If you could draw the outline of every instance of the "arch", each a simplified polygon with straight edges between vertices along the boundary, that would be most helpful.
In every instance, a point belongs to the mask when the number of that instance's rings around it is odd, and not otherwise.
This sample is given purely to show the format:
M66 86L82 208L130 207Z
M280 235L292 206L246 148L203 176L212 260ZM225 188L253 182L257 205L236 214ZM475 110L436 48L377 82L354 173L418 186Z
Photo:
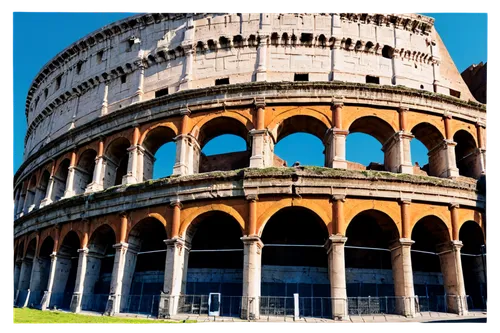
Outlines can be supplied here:
M53 252L54 246L54 242L53 238L49 235L47 235L43 240L43 242L41 239L41 245L39 251L39 257L42 258L50 257L50 256Z
M387 202L376 200L367 200L361 199L347 198L344 206L345 230L340 230L341 234L345 235L347 229L354 218L365 211L373 210L380 213L385 215L392 221L393 221L398 231L398 234L401 235L401 217L400 208L398 203L394 201Z
M390 124L384 120L376 116L363 116L355 120L350 124L348 129L349 133L362 133L367 134L377 139L382 145L390 139L396 132L394 128Z
M348 231L350 230L351 224L360 218L366 218L375 221L380 228L384 237L384 241L388 243L392 241L400 238L400 231L397 224L392 217L388 214L381 210L375 209L366 209L357 213L352 218L347 225L346 229L345 234L349 242Z
M253 127L250 121L242 116L236 117L234 115L230 116L226 112L223 116L213 117L210 119L205 119L196 124L196 125L191 132L197 140L201 150L211 139L224 134L232 134L241 137L247 143L248 133ZM197 128L199 128L198 133L195 133Z
M27 212L31 211L34 207L35 203L35 197L37 186L37 178L35 173L33 174L32 174L28 183L27 192L26 190L25 207L27 208Z
M415 241L414 234L417 234L419 232L425 232L428 236L427 235L428 240L426 245L429 245L431 243L435 245L443 243L451 240L450 230L446 224L442 219L435 215L428 215L419 219L413 226L411 232L411 239ZM431 250L429 246L426 250ZM416 247L420 247L417 244Z
M167 220L161 214L157 213L146 213L148 214L144 214L141 216L140 217L134 216L134 221L132 221L131 228L129 229L132 229L139 223L143 220L147 218L152 218L157 220L162 223L165 228L167 228Z
M138 221L130 230L127 235L126 242L131 246L137 249L140 249L144 242L140 238L150 236L156 234L156 236L164 234L162 241L168 238L167 232L164 224L158 219L152 216L148 216ZM153 244L145 244L149 246Z
M485 237L482 229L478 223L474 221L465 221L461 226L459 230L459 240L463 242L463 246L461 250L463 253L472 254L481 254L481 246L485 244Z
M50 178L50 173L49 171L45 169L42 174L40 178L38 187L37 191L37 195L35 195L36 200L35 201L35 207L39 207L42 200L46 197L47 191L48 186Z
M177 130L172 124L168 123L160 123L162 124L157 124L149 128L144 132L139 141L139 144L149 151L153 156L160 147L166 143L173 141L177 134Z
M69 230L64 234L61 233L60 239L62 239L62 242L59 242L59 247L57 251L58 254L62 254L67 256L76 255L76 251L81 248L80 247L81 241L80 243L81 238L78 232L74 230Z
M69 170L70 162L69 158L66 158L60 162L58 166L54 175L54 181L52 193L52 197L51 199L53 203L63 198L66 187L67 178Z
M310 201L295 200L289 199L283 199L274 204L265 211L258 217L257 224L258 231L256 232L260 238L265 227L265 226L272 216L282 209L288 207L301 207L310 210L320 218L326 226L328 230L331 230L331 226L330 226L332 218L322 207L315 203Z
M455 151L456 165L459 170L459 174L463 176L472 177L478 177L480 173L478 166L478 162L480 157L476 154L477 148L476 141L473 135L472 135L467 131L462 129L455 132L453 137L453 141L457 144L455 147Z
M95 167L95 160L97 156L97 152L93 149L87 149L80 155L75 172L75 178L74 180L75 184L74 189L76 195L81 194L85 192L87 186L91 183L93 179L93 175Z
M97 228L90 234L89 241L87 246L89 250L89 253L94 253L104 255L107 249L100 246L103 244L109 243L113 245L116 244L116 236L115 232L111 226L107 224L103 224Z
M211 205L204 206L197 209L182 220L179 231L179 235L182 235L183 238L186 239L187 230L192 223L196 219L203 214L207 212L215 211L219 211L227 214L233 217L239 224L243 234L245 229L245 221L239 212L231 206L223 204L213 204Z
M124 137L118 137L112 141L108 144L105 150L106 164L106 174L104 178L104 188L108 188L108 187L121 184L123 176L125 176L127 172L128 162L128 149L131 145L129 140Z
M438 145L442 143L445 138L439 129L432 124L428 122L420 122L414 126L411 130L411 132L415 137L417 139L423 143L429 151Z
M276 143L281 139L292 133L303 132L315 135L323 142L324 137L326 130L332 127L331 119L323 111L310 108L297 107L283 111L274 117L267 127L271 132ZM308 117L306 118L299 118L303 120L312 121L314 124L303 124L299 123L298 119L291 120L290 118L299 117ZM280 131L282 135L279 135Z

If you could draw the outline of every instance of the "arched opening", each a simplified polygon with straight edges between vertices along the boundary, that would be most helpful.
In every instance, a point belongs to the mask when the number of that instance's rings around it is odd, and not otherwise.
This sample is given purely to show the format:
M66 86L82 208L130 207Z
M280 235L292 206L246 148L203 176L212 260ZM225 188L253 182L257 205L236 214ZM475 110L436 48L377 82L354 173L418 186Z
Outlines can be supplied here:
M97 156L97 152L93 149L89 149L84 151L79 160L75 169L74 182L75 186L74 187L76 196L85 192L87 186L92 182L95 165L95 160Z
M280 123L277 129L277 136L275 150L275 154L277 158L285 160L287 166L292 166L296 161L301 165L306 165L325 166L325 155L324 157L325 148L323 141L325 135L328 129L324 123L314 117L298 115L287 118Z
M80 241L76 231L70 231L64 238L57 253L56 270L50 301L50 308L55 307L61 309L69 309L76 281L76 277L78 265L79 255L78 251L80 247Z
M392 270L391 254L389 249L391 242L399 239L399 233L397 227L392 219L386 214L380 211L374 210L368 210L362 212L355 216L349 224L346 233L347 241L345 247L345 262L347 281L347 297L373 297L394 296L394 284Z
M349 134L346 139L346 155L355 159L356 164L348 165L348 168L387 171L391 169L390 161L387 158L387 152L383 153L384 157L382 161L380 153L377 148L379 148L383 151L384 146L395 133L395 131L386 121L374 116L366 116L357 119L351 124L348 130ZM380 144L380 146L375 143L372 139L368 139L367 135L377 140ZM354 136L355 133L362 133L366 135L359 135ZM373 149L368 150L365 144L372 148L373 146ZM367 159L371 161L366 165L361 164L367 162ZM350 152L351 148L356 152ZM359 156L361 151L363 156Z
M41 202L46 196L48 185L50 178L50 174L46 169L42 174L39 185L36 192L35 199L35 207L40 207Z
M474 221L466 221L461 227L459 233L459 239L464 243L461 251L462 271L463 271L466 294L469 296L468 305L468 309L482 309L486 310L487 298L486 261L486 249L483 232L480 226Z
M30 181L28 185L26 196L26 201L25 205L27 208L28 212L32 211L35 207L35 198L37 181L35 175L33 175L30 179Z
M142 145L145 149L143 157L143 180L156 179L166 177L172 174L176 156L176 144L174 140L175 136L175 132L169 127L160 126L149 131Z
M54 176L54 180L51 200L54 202L59 201L64 195L66 189L66 185L67 179L70 163L70 159L66 159L61 163L60 163L58 168Z
M438 146L443 144L444 137L438 129L429 123L424 122L414 126L411 132L415 137L412 141L419 140L426 148L428 156L428 164L422 165L419 162L420 170L431 176L441 177L445 171L443 168L444 164L442 160L444 158L441 153L442 149ZM414 149L417 144L411 145L411 155L418 156L418 152Z
M272 216L266 224L262 232L262 241L264 245L262 250L261 305L261 314L271 313L276 305L285 309L287 314L293 313L293 294L298 293L301 306L301 315L306 316L331 316L331 302L326 300L330 295L330 286L328 272L328 258L324 245L329 235L326 225L319 216L309 209L302 207L287 207L280 210Z
M458 130L453 137L453 139L457 144L455 148L456 165L459 170L459 174L462 176L475 178L479 177L481 171L479 167L480 163L480 155L476 153L477 147L474 139L472 135L468 132L464 130Z
M19 289L19 282L21 270L22 262L22 258L24 250L24 242L21 241L16 248L15 254L14 257L14 296L15 298L17 294Z
M159 298L160 293L163 288L166 253L166 244L163 242L168 238L164 225L158 220L152 217L147 217L136 224L129 233L128 240L129 247L127 251L127 262L125 270L129 272L133 272L133 275L129 273L123 280L121 307L121 312L136 313L141 313L157 315Z
M28 303L30 307L38 308L39 307L44 293L47 289L50 271L51 261L51 254L53 253L54 243L52 237L48 236L44 240L40 248L40 250L33 267L34 270L32 283L30 287L30 298Z
M123 178L127 173L128 161L128 148L130 147L130 143L128 139L121 137L114 140L108 147L105 153L105 162L106 164L105 169L104 184L104 188L122 184Z
M429 169L429 159L427 153L428 151L425 145L421 141L414 137L410 142L410 148L413 168L414 174L421 175L428 175Z
M17 300L17 306L24 306L26 299L28 296L28 290L30 287L31 274L33 266L33 262L36 252L36 238L33 238L28 244L24 257L22 260L18 289L19 289L19 292Z
M251 154L250 148L247 142L248 135L248 131L245 125L235 119L227 117L218 117L208 122L202 126L199 132L198 141L201 151L199 162L199 172L224 171L238 169L248 167Z
M412 246L411 255L415 295L419 295L419 302L421 310L446 312L445 293L441 263L438 253L438 245L451 241L447 227L437 216L426 216L418 221L413 228L411 238L415 242Z
M241 302L242 288L243 244L241 240L242 232L240 225L231 215L220 211L212 211L200 215L193 220L186 231L186 242L191 249L185 263L187 270L185 277L185 289L182 293L187 295L185 302L192 301L201 308L207 307L209 293L221 293L221 316L227 316L240 315L239 309Z
M102 225L93 232L88 244L87 265L84 282L81 305L82 310L87 310L91 311L104 312L109 293L110 293L111 277L114 262L115 252L113 246L116 242L115 234L112 228L108 225Z

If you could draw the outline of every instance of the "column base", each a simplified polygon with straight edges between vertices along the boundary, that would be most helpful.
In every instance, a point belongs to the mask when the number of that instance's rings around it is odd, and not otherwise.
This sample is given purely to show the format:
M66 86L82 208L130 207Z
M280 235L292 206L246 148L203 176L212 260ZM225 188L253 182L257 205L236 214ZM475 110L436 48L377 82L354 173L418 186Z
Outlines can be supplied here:
M121 311L118 307L120 303L120 301L121 295L113 294L115 295L109 295L105 310L103 314L104 315L108 316L112 316Z
M333 159L331 168L342 169L347 169L347 161L343 160L334 160Z
M447 307L447 312L452 313L458 314L460 316L464 316L468 314L467 300L466 297L467 296L450 295L446 295Z
M52 202L53 201L49 198L45 198L47 199L43 199L41 202L39 207L41 208L45 206L50 205Z
M414 173L413 166L411 165L401 165L400 168L399 172L401 173L408 174L412 174Z
M92 182L86 188L84 193L86 194L94 192L102 191L104 189L102 184L100 184Z
M65 191L63 197L60 199L65 199L75 196L76 192L75 194L75 191L71 190L72 191Z
M256 81L266 81L267 79L267 72L257 72L256 75Z
M246 320L256 320L260 318L259 299L258 297L242 297L241 309L240 318Z
M40 304L41 306L41 310L44 311L48 308L50 304L50 300L51 292L45 291Z
M122 179L122 184L120 185L129 184L135 184L137 183L137 179L134 176L130 175L124 175Z
M180 300L180 296L176 295L178 296L169 295L162 293L160 296L159 305L158 318L170 319L173 316L177 314L177 310L179 301Z
M30 212L34 210L35 206L35 204L33 204L28 207L28 212Z
M79 313L81 310L81 302L82 294L78 293L74 293L72 296L71 302L70 305L70 311L75 313Z

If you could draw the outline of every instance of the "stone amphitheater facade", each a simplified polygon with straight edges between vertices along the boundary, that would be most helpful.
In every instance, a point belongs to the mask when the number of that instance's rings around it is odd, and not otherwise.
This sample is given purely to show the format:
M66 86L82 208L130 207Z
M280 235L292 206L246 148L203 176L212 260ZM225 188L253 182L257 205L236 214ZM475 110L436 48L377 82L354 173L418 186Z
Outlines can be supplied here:
M358 286L375 286L376 296L395 297L394 313L414 317L422 290L434 286L446 301L445 311L463 314L468 311L468 299L480 299L485 282L483 257L478 255L485 245L485 205L486 107L474 100L435 29L433 18L412 14L149 14L133 16L101 28L67 47L43 67L32 82L26 101L27 133L25 139L24 162L14 176L14 299L16 306L68 307L74 312L97 309L106 313L132 312L133 295L150 296L158 317L172 317L185 309L186 296L214 292L239 298L236 312L244 318L259 318L264 296L289 296L293 286L306 285L298 295L330 298L330 318L347 318L352 296L367 296ZM324 167L290 167L274 153L274 147L282 138L297 132L310 133L324 142ZM357 131L374 137L383 145L384 165L366 167L346 160L346 136ZM206 143L223 133L241 136L248 145L245 151L205 157L201 151ZM169 141L177 146L172 177L152 180L156 150ZM410 142L415 137L428 149L429 165L412 166ZM371 247L388 250L379 255L364 251ZM313 244L317 247L306 249L282 246ZM461 247L470 249L470 257L461 256Z

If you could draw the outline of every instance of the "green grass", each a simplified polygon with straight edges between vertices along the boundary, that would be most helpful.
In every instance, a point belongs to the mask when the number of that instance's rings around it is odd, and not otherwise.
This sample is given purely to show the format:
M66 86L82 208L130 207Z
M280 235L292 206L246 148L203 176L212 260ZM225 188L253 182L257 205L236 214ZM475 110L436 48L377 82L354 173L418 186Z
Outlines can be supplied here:
M147 319L141 319L117 317L86 315L77 314L55 311L44 311L25 308L14 308L14 323L130 323L134 324L153 323L176 323L175 321L171 321ZM183 322L197 322L192 320L182 321Z

